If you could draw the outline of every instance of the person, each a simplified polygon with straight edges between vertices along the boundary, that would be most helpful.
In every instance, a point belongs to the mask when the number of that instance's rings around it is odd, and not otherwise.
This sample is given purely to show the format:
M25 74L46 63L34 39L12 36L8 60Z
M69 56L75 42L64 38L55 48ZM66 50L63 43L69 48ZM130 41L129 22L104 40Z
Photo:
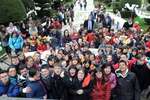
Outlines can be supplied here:
M94 26L94 21L92 20L92 16L89 16L88 20L85 20L84 23L84 28L88 30L93 30Z
M87 1L85 0L84 1L84 10L86 10L87 5Z
M17 71L15 67L13 66L12 66L8 68L8 73L10 82L15 85L19 84L18 83L18 79L17 81L18 78Z
M142 90L147 89L150 84L150 79L149 78L150 74L150 70L147 64L148 64L145 60L145 56L143 55L144 56L139 56L139 57L136 62L131 69L131 71L135 73L139 81L139 83L141 91L144 91Z
M90 95L91 95L92 99L90 100L110 100L111 94L111 85L109 81L104 79L103 72L101 68L97 68L95 73L94 76L94 80L93 78L94 84L94 86L92 91Z
M120 61L119 62L119 69L116 70L117 77L118 79L118 83L116 89L117 93L116 91L117 95L117 100L140 100L140 89L138 81L135 74L134 73L129 71L127 66L127 62L123 60L122 60Z
M77 74L77 77L73 82L72 88L70 88L70 93L72 93L72 95L71 100L90 100L90 93L92 90L93 85L91 80L87 80L89 81L87 85L85 86L83 86L84 80L86 76L84 70L85 69L80 69Z
M2 70L0 73L0 96L16 97L19 95L19 87L17 85L10 82L9 77L7 71Z
M40 79L40 74L36 69L32 68L30 68L29 71L29 82L27 84L26 88L23 89L23 92L26 93L26 97L29 98L33 98L46 99L47 97L47 93L45 88L43 84Z
M52 88L53 87L52 84L52 74L50 74L49 66L46 64L44 65L42 65L41 70L41 79L47 91L47 99L53 99Z
M20 33L15 32L13 32L11 36L9 38L8 44L12 52L13 54L13 52L17 54L18 53L20 52L23 47L24 42L22 36L18 34Z

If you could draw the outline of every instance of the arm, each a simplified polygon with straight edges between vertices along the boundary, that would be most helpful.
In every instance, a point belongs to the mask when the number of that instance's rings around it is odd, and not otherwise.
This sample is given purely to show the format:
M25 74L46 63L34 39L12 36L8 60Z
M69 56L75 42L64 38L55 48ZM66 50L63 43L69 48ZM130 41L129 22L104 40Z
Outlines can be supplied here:
M7 94L8 97L17 97L18 96L20 92L19 91L19 87L18 86L14 86L16 87L12 88L12 90L9 90Z
M8 44L11 49L15 49L12 43L12 38L10 36L9 39Z
M89 86L85 89L83 89L83 92L84 94L88 94L92 91L93 87L93 81L90 81Z
M20 37L21 41L20 45L21 43L21 48L23 48L24 41L21 35Z

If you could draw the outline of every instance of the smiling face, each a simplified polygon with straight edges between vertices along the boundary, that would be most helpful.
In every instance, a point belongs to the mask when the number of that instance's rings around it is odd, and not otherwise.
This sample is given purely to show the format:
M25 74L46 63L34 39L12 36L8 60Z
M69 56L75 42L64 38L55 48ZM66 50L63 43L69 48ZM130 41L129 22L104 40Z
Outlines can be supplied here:
M70 76L74 77L72 76L75 76L76 72L76 69L72 68L69 70Z
M78 80L82 81L84 79L85 73L84 74L83 70L79 70L77 75L78 79Z
M104 72L107 76L108 75L111 73L111 66L108 66L104 68Z
M127 64L124 62L120 62L119 64L119 68L121 72L123 72L127 70Z

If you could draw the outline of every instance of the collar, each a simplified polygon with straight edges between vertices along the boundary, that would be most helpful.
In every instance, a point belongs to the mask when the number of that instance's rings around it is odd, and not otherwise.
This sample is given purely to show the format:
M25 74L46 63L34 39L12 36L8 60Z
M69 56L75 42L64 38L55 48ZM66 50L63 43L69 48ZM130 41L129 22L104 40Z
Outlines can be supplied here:
M122 74L120 70L121 69L118 69L114 72L116 72L118 78L119 77L126 78L128 74L129 70L128 69L125 71L125 75Z

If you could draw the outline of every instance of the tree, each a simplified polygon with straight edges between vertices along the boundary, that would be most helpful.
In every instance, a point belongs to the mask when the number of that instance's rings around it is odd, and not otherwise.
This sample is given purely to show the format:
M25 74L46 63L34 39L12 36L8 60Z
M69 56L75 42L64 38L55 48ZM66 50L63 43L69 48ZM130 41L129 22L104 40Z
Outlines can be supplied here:
M29 11L30 9L34 9L34 1L32 0L22 0L23 3L26 9L26 11Z
M7 23L11 21L19 21L24 19L25 17L26 19L26 13L25 8L21 0L0 0L1 4L0 2L0 23Z
M129 3L130 5L135 4L139 4L137 5L141 6L141 0L121 0L121 6L124 7L126 3Z

